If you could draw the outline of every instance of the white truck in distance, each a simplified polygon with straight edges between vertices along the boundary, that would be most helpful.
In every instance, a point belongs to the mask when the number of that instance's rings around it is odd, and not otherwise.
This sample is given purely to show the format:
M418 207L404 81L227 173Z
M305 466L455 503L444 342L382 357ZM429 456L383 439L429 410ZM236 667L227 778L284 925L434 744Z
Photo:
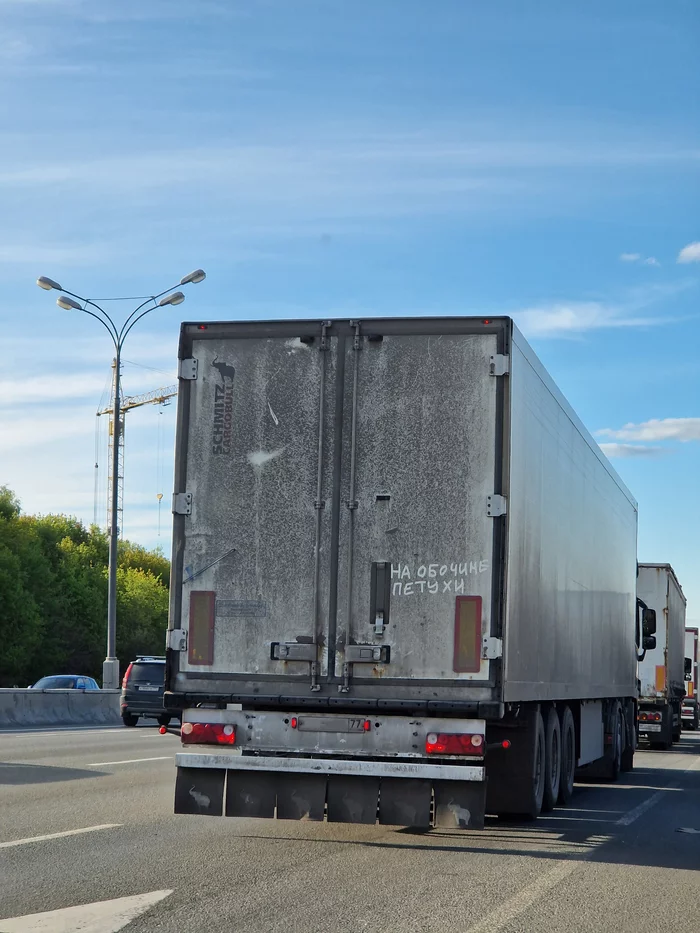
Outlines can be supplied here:
M681 704L685 695L684 664L686 599L673 569L669 564L640 563L637 586L638 596L646 606L655 611L657 622L655 647L648 650L639 664L640 693L639 710L639 735L648 739L652 748L667 749L681 738Z
M686 686L686 695L682 702L681 713L682 724L693 730L700 728L700 713L698 693L699 685L699 639L698 630L693 628L686 628L685 633L684 674Z
M637 661L647 633L653 632L653 610L637 617L636 503L509 318L471 318L192 323L181 329L171 602L166 668L166 706L181 709L183 752L178 755L175 807L177 813L428 826L482 827L485 812L531 817L570 800L577 768L612 780L633 766L637 719Z

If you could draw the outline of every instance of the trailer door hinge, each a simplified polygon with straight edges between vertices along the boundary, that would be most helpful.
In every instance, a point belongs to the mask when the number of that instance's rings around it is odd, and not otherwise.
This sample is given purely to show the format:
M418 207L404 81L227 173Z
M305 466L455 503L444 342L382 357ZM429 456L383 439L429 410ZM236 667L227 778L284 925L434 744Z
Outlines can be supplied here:
M198 360L194 358L186 358L179 361L178 371L178 375L180 379L193 381L197 379L198 371Z
M182 629L174 629L167 632L167 647L174 651L187 651L187 633Z
M192 504L193 498L192 493L184 492L186 493L177 493L173 494L172 505L172 514L190 515L192 511Z
M494 494L487 497L487 515L490 517L499 517L505 515L507 511L507 501L505 496Z
M494 376L501 376L509 374L509 356L504 354L497 354L490 357L490 374Z
M491 660L501 658L503 655L503 644L502 639L488 636L484 636L482 643L482 659Z

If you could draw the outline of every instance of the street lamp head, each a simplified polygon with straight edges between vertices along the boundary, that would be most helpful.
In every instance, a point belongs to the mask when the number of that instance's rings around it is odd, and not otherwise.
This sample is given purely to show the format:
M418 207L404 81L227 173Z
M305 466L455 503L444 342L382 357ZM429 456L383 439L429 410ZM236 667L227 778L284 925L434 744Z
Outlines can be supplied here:
M62 290L62 286L50 278L42 276L37 279L37 285L41 288L45 290Z
M199 283L206 278L206 274L203 269L198 269L183 277L180 282L180 285L184 285L192 283L195 284Z
M83 310L82 306L78 302L67 296L62 295L56 300L57 305L63 309L68 310L74 309L75 310Z
M177 291L161 299L158 303L161 307L169 305L178 305L182 303L185 299L185 295L181 292Z

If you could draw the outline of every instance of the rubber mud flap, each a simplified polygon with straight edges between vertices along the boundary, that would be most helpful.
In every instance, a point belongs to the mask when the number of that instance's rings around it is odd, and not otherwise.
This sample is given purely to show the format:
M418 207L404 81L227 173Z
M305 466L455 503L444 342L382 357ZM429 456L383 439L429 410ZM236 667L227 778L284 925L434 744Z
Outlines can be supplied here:
M293 773L277 774L277 818L284 820L303 820L322 821L324 817L326 794L326 775L312 774L298 774Z
M435 826L443 828L464 829L483 829L484 825L486 794L486 782L452 781L434 781L433 785L435 805Z
M530 804L536 718L538 711L538 707L532 707L523 711L523 715L512 724L504 723L489 726L487 737L489 743L497 743L507 739L511 742L510 748L489 750L486 764L487 782L486 813L491 814L507 814L518 815L526 812Z
M226 817L274 818L276 799L276 787L277 775L265 772L254 772L238 771L231 769L227 775L225 813Z
M383 778L381 782L379 805L379 823L387 825L430 827L430 812L432 793L431 781L406 778Z
M329 775L327 795L327 818L329 822L336 822L366 824L374 825L376 821L379 790L379 777L362 777L339 775Z
M221 816L223 809L224 783L226 771L222 769L192 768L178 768L177 773L175 791L175 803L174 812L178 814L191 814L215 816Z

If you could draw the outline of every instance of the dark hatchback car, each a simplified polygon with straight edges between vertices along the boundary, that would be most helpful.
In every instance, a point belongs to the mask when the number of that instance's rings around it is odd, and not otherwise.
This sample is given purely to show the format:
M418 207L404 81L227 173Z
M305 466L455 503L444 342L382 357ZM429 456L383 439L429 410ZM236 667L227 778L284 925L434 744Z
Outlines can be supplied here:
M164 657L141 656L130 663L123 678L121 696L121 716L125 725L131 727L136 726L139 718L155 718L160 725L167 725L176 713L165 710L163 706L165 667Z

